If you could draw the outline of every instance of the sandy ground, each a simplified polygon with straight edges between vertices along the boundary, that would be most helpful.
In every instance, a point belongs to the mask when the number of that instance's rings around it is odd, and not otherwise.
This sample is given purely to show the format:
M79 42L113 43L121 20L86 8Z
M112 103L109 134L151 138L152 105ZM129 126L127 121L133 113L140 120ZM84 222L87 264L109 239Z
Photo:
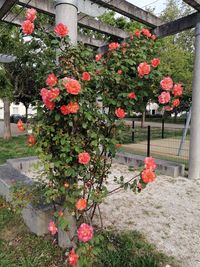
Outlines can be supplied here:
M200 180L192 181L184 177L173 178L161 175L157 177L156 181L148 185L141 193L137 194L130 191L121 191L109 196L101 207L104 226L115 228L118 230L137 230L145 235L148 241L156 245L158 249L170 256L174 256L176 259L181 261L181 267L200 267ZM126 166L115 163L112 167L112 172L109 181L109 189L115 188L115 184L113 181L114 175L119 177L122 175L127 179L133 178L134 173L129 171Z

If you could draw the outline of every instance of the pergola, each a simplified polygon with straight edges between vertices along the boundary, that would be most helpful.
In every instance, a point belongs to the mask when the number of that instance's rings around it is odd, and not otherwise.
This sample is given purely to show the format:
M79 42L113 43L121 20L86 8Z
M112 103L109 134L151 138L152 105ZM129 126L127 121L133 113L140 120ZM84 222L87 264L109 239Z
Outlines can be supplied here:
M196 12L182 18L167 23L163 22L156 16L124 0L43 0L0 0L0 20L19 26L23 20L20 16L16 16L11 12L11 8L16 4L25 7L33 7L38 11L55 17L57 23L61 22L67 25L70 31L70 37L73 45L79 41L97 48L105 47L106 44L100 40L83 35L78 34L77 28L78 24L82 28L91 29L98 32L114 37L118 40L122 40L129 36L127 32L104 23L94 18L102 14L107 9L112 10L131 19L142 23L151 28L152 32L158 37L163 37L178 33L182 31L196 27L195 50L195 61L193 77L192 106L192 114L191 127L190 144L189 167L189 178L194 179L200 179L200 139L199 135L200 131L200 0L182 0L185 2L196 10ZM0 62L7 57L7 61L9 56L3 55L0 54Z

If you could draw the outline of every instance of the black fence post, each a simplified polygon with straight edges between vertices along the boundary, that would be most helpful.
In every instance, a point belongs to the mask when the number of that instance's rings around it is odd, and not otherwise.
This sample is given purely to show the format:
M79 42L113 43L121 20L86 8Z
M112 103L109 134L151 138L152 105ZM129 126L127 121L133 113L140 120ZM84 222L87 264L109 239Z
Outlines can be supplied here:
M164 118L162 118L162 139L164 139Z
M132 141L134 144L135 134L135 121L133 119L132 124Z
M148 126L147 139L147 157L150 157L150 145L151 131L151 126Z

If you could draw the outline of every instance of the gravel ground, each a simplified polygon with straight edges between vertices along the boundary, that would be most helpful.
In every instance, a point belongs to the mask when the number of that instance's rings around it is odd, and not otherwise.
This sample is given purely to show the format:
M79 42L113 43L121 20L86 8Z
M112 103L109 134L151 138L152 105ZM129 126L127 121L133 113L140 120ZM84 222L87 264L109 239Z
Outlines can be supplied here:
M105 227L113 227L118 230L137 230L145 235L148 241L156 245L159 250L170 256L174 256L177 260L181 261L181 267L200 267L200 180L192 181L183 177L174 178L167 176L161 175L157 177L156 181L148 185L141 193L137 194L130 191L121 191L109 196L101 207L103 221ZM123 175L126 179L130 179L135 174L128 170L127 166L115 163L112 167L109 183L110 190L116 186L113 181L114 176L119 176ZM24 173L31 177L34 173Z

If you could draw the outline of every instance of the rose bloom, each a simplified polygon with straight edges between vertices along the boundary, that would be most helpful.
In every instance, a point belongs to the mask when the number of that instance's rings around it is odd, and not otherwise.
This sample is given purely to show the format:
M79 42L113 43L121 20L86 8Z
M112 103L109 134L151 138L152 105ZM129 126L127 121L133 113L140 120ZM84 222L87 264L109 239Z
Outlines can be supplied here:
M113 42L108 45L110 51L113 50L114 50L120 47L120 44L116 42Z
M172 106L174 107L178 107L180 104L180 100L178 99L176 99L172 101Z
M152 35L151 38L152 40L156 40L157 37L154 35Z
M49 92L48 93L48 97L51 99L49 100L53 99L56 99L60 94L60 90L57 88L51 88Z
M133 92L132 92L128 94L128 98L131 99L136 99L136 94Z
M175 96L181 96L183 92L183 88L181 84L175 84L172 90L172 94Z
M86 199L83 198L79 199L76 203L76 209L81 211L85 209L87 205L87 203Z
M125 117L125 113L124 109L120 108L118 108L115 110L115 114L118 118L122 118L121 119Z
M164 109L166 111L172 111L174 109L170 106L165 106Z
M153 181L155 180L156 176L154 172L150 169L145 169L141 174L142 179L144 183L154 182Z
M71 249L71 250L68 255L68 264L73 267L76 267L78 262L78 258L79 258L78 254L75 253L74 249Z
M47 100L45 101L44 102L45 106L50 110L54 110L55 106L55 103L50 101L51 100Z
M140 32L144 33L142 34L148 37L151 37L151 34L149 30L147 29L142 29L142 31Z
M72 94L73 95L78 95L81 89L81 87L80 83L76 80L72 79L68 79L64 86L65 86L66 89L68 93Z
M49 92L48 89L44 88L43 87L40 91L40 95L43 97L41 98L46 97L47 97Z
M145 75L148 75L151 69L150 65L149 65L145 62L141 63L140 63L137 70L138 70L139 76L142 77Z
M92 226L85 223L82 223L78 229L77 231L78 239L83 242L86 242L92 239L93 237L93 228Z
M28 142L29 146L32 146L36 144L36 139L34 135L33 134L29 134L31 135L28 135Z
M27 9L25 17L26 17L26 19L32 22L37 18L36 13L37 15L37 11L33 8L29 8L31 9Z
M157 166L155 162L154 158L150 157L146 157L144 161L145 165L145 168L148 169L152 170L153 172L155 170Z
M160 83L162 89L167 90L171 90L173 86L173 80L169 77L165 77Z
M123 145L121 144L116 144L115 147L117 148L119 148Z
M171 97L170 98L170 93L168 92L163 92L158 96L158 100L160 104L165 104L169 102Z
M87 72L83 72L82 76L82 80L85 81L90 81L91 78L89 73Z
M78 111L80 107L78 103L76 102L72 103L74 102L70 102L67 106L68 112L71 113L77 113L77 111Z
M22 30L24 34L29 35L31 35L33 33L34 29L34 25L30 20L26 20L22 23L21 27L22 25Z
M141 32L138 28L134 33L135 36L139 38L141 33Z
M54 222L52 221L50 221L48 227L49 232L53 235L55 235L56 234L58 230Z
M17 126L20 132L21 130L21 132L25 131L24 124L21 119L20 119L17 124Z
M69 32L68 28L64 25L64 24L60 23L56 25L54 29L54 31L58 36L63 37L67 36Z
M157 67L160 63L160 59L156 58L155 57L152 61L151 59L151 63L152 67Z
M85 152L81 152L83 153L79 153L78 158L79 163L85 165L89 163L91 158L89 153Z
M60 108L61 113L64 115L68 115L69 114L68 105L62 105Z
M122 74L122 70L118 70L117 72L120 76Z
M100 61L103 55L104 54L97 54L95 57L95 58L97 62Z
M55 86L57 84L57 80L58 80L54 73L50 73L52 74L49 74L46 80L46 84L49 86Z
M63 217L64 214L62 210L61 209L58 213L59 218L60 217Z

